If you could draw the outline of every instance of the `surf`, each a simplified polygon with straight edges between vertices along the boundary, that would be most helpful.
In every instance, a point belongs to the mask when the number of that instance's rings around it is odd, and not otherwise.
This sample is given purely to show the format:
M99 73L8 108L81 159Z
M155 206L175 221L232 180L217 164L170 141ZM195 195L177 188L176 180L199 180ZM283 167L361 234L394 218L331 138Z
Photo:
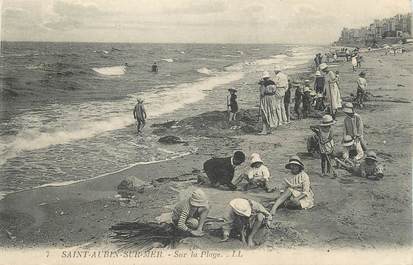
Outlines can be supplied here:
M92 70L102 75L112 76L116 76L123 75L126 73L126 66L112 66L110 67L92 68Z

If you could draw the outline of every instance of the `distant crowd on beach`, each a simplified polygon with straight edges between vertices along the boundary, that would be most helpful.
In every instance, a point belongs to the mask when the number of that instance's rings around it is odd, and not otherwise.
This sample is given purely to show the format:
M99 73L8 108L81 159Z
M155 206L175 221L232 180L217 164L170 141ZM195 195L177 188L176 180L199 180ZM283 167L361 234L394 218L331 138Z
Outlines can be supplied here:
M310 117L319 120L308 128L314 133L307 140L307 151L320 159L321 176L325 178L337 178L337 170L345 170L353 175L373 180L380 180L384 177L383 167L374 151L369 150L364 132L363 118L357 113L356 108L363 108L367 87L366 73L362 70L354 79L357 98L352 102L343 102L341 97L339 72L331 70L329 59L324 60L320 52L315 57L314 81L307 80L291 80L280 65L275 66L272 73L264 71L258 83L259 109L262 125L262 129L259 135L271 135L278 126L288 126L291 122ZM284 167L290 171L290 176L284 179L283 186L278 188L280 196L274 199L272 205L268 209L257 201L236 197L230 201L227 214L222 229L222 242L232 237L239 237L249 248L259 243L258 237L266 228L272 228L277 216L277 210L282 207L289 209L310 209L316 204L311 186L311 178L305 171L305 164L298 155L290 156ZM274 192L277 188L270 186L271 173L260 154L255 153L248 155L238 149L230 156L222 158L212 158L206 161L203 166L205 174L198 177L198 184L231 191L236 190L247 191L253 189L268 193ZM211 206L207 196L203 190L198 188L187 198L177 204L172 213L170 223L179 231L187 235L204 236L204 226ZM229 94L227 100L228 121L232 129L237 129L236 123L239 110L237 99L237 89L233 87L228 89ZM360 49L351 50L344 48L339 51L344 58L344 62L351 62L352 71L357 72L361 65ZM139 133L145 124L146 114L142 99L138 99L134 112ZM336 144L333 133L339 110L345 115L340 145ZM247 171L235 177L235 169L246 162L250 163ZM333 61L337 61L337 54L332 54Z

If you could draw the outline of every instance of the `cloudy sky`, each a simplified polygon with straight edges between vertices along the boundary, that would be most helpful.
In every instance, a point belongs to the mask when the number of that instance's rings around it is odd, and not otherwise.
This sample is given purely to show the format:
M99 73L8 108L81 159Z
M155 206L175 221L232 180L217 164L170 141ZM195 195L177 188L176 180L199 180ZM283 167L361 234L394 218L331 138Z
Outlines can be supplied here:
M1 40L116 42L178 42L221 43L326 43L336 40L342 27L356 27L369 24L373 19L392 16L398 13L408 13L412 7L409 0L242 0L0 0L1 6Z

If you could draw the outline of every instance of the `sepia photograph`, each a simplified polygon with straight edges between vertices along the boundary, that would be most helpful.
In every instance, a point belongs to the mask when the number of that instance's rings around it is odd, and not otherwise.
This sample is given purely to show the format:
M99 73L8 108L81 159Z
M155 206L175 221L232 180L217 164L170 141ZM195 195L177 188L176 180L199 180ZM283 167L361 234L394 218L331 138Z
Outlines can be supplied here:
M413 63L412 2L407 0L86 0L0 0L0 265L99 264L302 264L413 265L412 141Z

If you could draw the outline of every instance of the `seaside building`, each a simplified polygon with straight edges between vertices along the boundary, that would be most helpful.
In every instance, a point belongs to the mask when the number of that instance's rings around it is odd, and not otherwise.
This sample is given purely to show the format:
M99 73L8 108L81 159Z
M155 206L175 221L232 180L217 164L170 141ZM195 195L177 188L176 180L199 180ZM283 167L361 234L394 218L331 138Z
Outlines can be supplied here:
M379 43L385 43L389 41L395 43L403 40L412 36L412 13L406 14L399 14L393 17L379 20L379 19L374 20L369 26L365 27L351 29L347 28L343 28L342 32L337 44L344 45L375 45Z

